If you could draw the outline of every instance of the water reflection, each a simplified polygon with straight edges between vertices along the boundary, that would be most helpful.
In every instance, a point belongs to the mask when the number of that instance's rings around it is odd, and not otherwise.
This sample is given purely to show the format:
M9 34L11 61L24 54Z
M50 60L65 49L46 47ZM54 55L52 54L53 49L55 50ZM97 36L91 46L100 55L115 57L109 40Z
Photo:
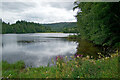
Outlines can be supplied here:
M23 60L25 62L26 66L29 66L38 67L42 65L42 66L46 66L52 57L59 56L57 55L69 56L74 55L76 52L77 43L73 41L69 41L63 38L49 38L52 37L65 37L69 35L70 34L58 33L42 33L36 34L36 33L34 34L4 34L2 40L3 40L2 45L3 43L2 49L3 53L2 51L2 60L7 61L10 63L12 63L16 62L20 60Z
M79 44L78 43L77 50L77 54L80 54L85 56L90 55L88 56L93 56L95 58L99 57L98 56L97 52L98 53L102 51L100 50L103 48L95 46L94 44L86 40L80 39L78 40L77 40Z

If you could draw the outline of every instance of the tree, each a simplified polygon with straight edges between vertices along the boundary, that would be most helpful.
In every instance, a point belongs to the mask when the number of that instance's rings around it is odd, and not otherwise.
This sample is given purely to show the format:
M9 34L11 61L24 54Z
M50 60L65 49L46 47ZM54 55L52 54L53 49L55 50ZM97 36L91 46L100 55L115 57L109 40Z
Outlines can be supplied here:
M82 38L87 39L92 41L96 44L105 46L105 45L109 46L111 45L115 45L115 44L120 42L120 31L119 33L120 29L120 2L111 3L109 2L101 2L97 3L93 2L81 2L81 3L79 1L75 2L75 4L76 5L73 9L73 10L77 8L82 11L79 11L76 16L77 20L78 28L80 35L81 33Z

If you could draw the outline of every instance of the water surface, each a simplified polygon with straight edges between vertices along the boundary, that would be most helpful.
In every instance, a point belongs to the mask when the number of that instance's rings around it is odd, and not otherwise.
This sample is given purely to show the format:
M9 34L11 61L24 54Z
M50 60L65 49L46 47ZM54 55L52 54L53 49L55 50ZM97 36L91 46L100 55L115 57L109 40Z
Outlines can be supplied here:
M35 33L33 34L3 34L2 37L2 60L5 61L9 62L10 63L14 63L21 60L25 62L26 66L38 67L41 66L47 66L47 65L50 61L50 60L53 56L54 58L59 55L66 56L70 56L75 54L77 50L76 49L78 44L77 43L73 41L69 41L64 38L55 38L58 37L68 37L66 36L71 35L73 34L57 33Z

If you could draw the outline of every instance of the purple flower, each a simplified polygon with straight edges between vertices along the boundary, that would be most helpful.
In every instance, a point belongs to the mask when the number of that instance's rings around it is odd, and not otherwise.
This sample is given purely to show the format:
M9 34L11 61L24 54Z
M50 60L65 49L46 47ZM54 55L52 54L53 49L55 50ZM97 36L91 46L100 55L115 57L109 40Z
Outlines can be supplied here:
M61 56L56 56L56 62L58 59L62 60L64 58Z
M83 55L77 54L75 54L75 59L78 55L78 57L83 57Z

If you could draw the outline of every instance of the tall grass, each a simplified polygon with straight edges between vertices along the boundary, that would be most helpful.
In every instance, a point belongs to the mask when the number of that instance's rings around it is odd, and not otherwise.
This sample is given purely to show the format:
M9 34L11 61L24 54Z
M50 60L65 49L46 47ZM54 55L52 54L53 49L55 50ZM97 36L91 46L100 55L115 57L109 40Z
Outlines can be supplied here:
M55 66L47 67L49 66L44 67L32 68L29 67L25 68L25 66L24 62L20 61L16 63L12 64L10 64L4 61L2 63L2 77L5 78L117 78L119 77L118 70L118 54L112 54L111 57L107 57L107 58L105 57L97 60L91 59L89 59L88 55L87 57L83 57L77 56L78 57L71 56L72 58L72 60L68 61L64 59L67 59L67 57L63 58L59 57L56 59L57 61Z

